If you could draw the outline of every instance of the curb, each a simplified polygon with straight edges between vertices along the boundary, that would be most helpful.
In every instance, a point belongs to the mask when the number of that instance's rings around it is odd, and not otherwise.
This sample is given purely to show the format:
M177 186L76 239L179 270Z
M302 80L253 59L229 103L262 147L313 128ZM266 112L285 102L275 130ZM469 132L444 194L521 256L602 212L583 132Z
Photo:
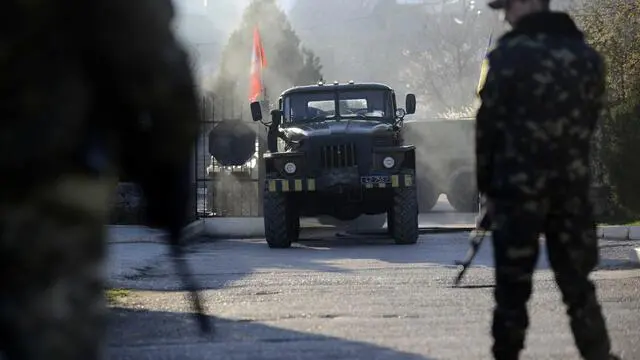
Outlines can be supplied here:
M623 240L640 240L640 226L598 226L598 238L604 239Z
M165 233L160 230L143 226L125 225L109 225L107 228L108 244L117 244L140 243L159 243L164 242L163 237ZM133 235L129 235L125 234L121 235L117 234L111 234L111 229L127 229L127 231L138 233Z
M165 238L166 234L164 231L144 226L114 225L109 225L108 228L115 229L128 229L131 231L135 231L141 233L138 235L128 236L120 236L116 235L112 236L108 236L108 243L113 244L149 243L157 243L166 244L166 239ZM204 220L196 220L185 227L182 231L182 241L188 241L200 235L204 232Z
M110 234L108 241L109 249L109 255L105 262L104 267L106 283L110 286L115 286L124 279L138 275L145 268L149 265L155 263L159 257L166 256L169 252L166 235L164 231L143 226L108 226L113 229L125 229L134 233L134 236L118 236L117 231L116 234ZM204 230L204 220L196 220L184 228L181 235L181 241L187 242L201 235ZM157 244L159 245L149 246L152 244Z
M640 264L640 247L636 247L638 248L631 249L630 254L630 258L634 263L639 264Z
M202 234L215 238L255 238L264 237L264 221L262 217L219 217L215 218L208 218L201 220L203 229Z

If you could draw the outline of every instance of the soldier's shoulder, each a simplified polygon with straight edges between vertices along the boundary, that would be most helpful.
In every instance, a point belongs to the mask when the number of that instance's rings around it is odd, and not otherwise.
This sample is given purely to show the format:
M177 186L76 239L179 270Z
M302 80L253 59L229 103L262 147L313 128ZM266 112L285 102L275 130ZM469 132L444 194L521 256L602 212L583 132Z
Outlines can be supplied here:
M598 67L603 68L605 63L605 59L603 55L590 45L585 42L579 42L577 46L576 52L582 57L597 65Z
M605 66L605 60L603 55L581 38L573 37L575 38L565 38L561 41L548 41L547 47L548 49L547 56L553 59L555 63L570 67L575 71L581 71L594 76L602 76Z
M527 67L535 57L534 55L540 50L540 46L530 36L514 31L510 31L499 38L495 47L489 52L488 57L491 67L497 68L510 67L508 68Z

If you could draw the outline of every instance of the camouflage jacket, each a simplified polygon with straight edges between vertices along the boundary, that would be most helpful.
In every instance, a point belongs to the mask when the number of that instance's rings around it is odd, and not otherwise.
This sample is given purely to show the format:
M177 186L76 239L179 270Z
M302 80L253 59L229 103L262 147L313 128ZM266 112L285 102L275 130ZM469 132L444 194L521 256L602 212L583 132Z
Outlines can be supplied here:
M480 93L482 103L476 118L476 158L478 191L491 197L509 199L548 196L552 193L567 193L582 194L589 189L590 142L604 102L605 94L605 69L601 56L586 43L582 34L568 15L556 12L541 12L523 18L514 29L504 35L489 56L489 69L485 83Z
M185 222L185 204L191 173L189 166L199 128L199 110L197 93L187 54L173 34L172 23L175 15L172 0L119 0L97 1L65 0L45 1L8 0L4 5L0 23L0 149L0 192L27 193L35 186L48 183L64 173L88 173L97 175L119 171L142 186L149 203L149 221L155 225L176 229Z
M163 163L180 163L192 155L191 143L195 140L198 128L198 108L196 90L186 55L172 33L174 10L170 0L116 0L91 2L72 0L44 1L8 0L4 7L0 30L0 154L0 171L21 178L34 175L43 180L45 175L77 170L102 171L105 167L95 152L103 151L102 158L115 158L121 152L121 159L128 160L132 154L121 147L131 136L131 130L139 129L149 134L146 151L147 159Z

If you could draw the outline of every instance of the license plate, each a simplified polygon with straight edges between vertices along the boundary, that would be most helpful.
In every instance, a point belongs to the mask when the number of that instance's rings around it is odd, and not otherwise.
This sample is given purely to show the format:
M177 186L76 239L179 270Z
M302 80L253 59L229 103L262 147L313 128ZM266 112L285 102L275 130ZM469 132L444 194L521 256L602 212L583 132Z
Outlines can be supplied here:
M366 184L390 183L390 177L385 175L382 175L378 176L365 176L361 177L361 183Z

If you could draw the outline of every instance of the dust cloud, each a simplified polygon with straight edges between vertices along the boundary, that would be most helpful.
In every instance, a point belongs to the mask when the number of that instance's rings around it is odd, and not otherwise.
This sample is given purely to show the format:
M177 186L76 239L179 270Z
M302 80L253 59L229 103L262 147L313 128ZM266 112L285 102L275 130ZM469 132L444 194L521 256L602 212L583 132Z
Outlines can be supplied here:
M238 126L252 129L264 139L266 132L264 126L252 122L249 112L248 86L254 27L259 27L269 66L263 72L266 92L274 107L280 92L294 85L316 82L321 75L313 65L318 61L303 51L283 11L290 5L287 1L263 0L256 1L228 0L174 0L177 9L176 30L181 40L190 53L199 88L203 96L213 97L211 108L216 110L205 113L206 120L230 124L230 131L235 132ZM208 154L208 132L212 129L212 124L203 124L202 135L199 140L196 163L196 171L200 195L207 194L200 201L200 210L228 216L257 216L260 211L258 199L257 182L258 178L257 153L243 166L222 166ZM245 143L233 145L245 148L255 144ZM209 181L209 186L202 186Z
M234 119L243 121L263 133L262 125L251 124L247 96L252 45L253 27L259 25L268 63L264 76L268 98L275 103L280 92L291 86L315 83L321 77L328 81L380 82L395 88L399 106L403 107L406 93L414 93L419 101L416 114L405 117L406 138L416 145L420 186L438 194L445 194L451 190L464 198L472 189L464 189L462 178L473 178L473 118L478 105L476 93L483 59L491 38L494 42L507 28L495 12L490 11L482 0L248 0L174 0L181 11L177 27L197 58L196 68L202 89L215 94L215 121ZM215 195L244 190L236 187L241 177L231 176L232 182L217 190ZM430 191L421 191L421 211L429 210ZM247 165L248 177L258 179L254 160ZM464 201L458 200L459 212L472 212ZM305 54L300 47L311 50L314 54ZM440 205L436 205L433 211L445 211ZM252 215L245 211L237 216ZM453 183L459 183L455 189L450 189ZM275 3L279 11L271 9Z

